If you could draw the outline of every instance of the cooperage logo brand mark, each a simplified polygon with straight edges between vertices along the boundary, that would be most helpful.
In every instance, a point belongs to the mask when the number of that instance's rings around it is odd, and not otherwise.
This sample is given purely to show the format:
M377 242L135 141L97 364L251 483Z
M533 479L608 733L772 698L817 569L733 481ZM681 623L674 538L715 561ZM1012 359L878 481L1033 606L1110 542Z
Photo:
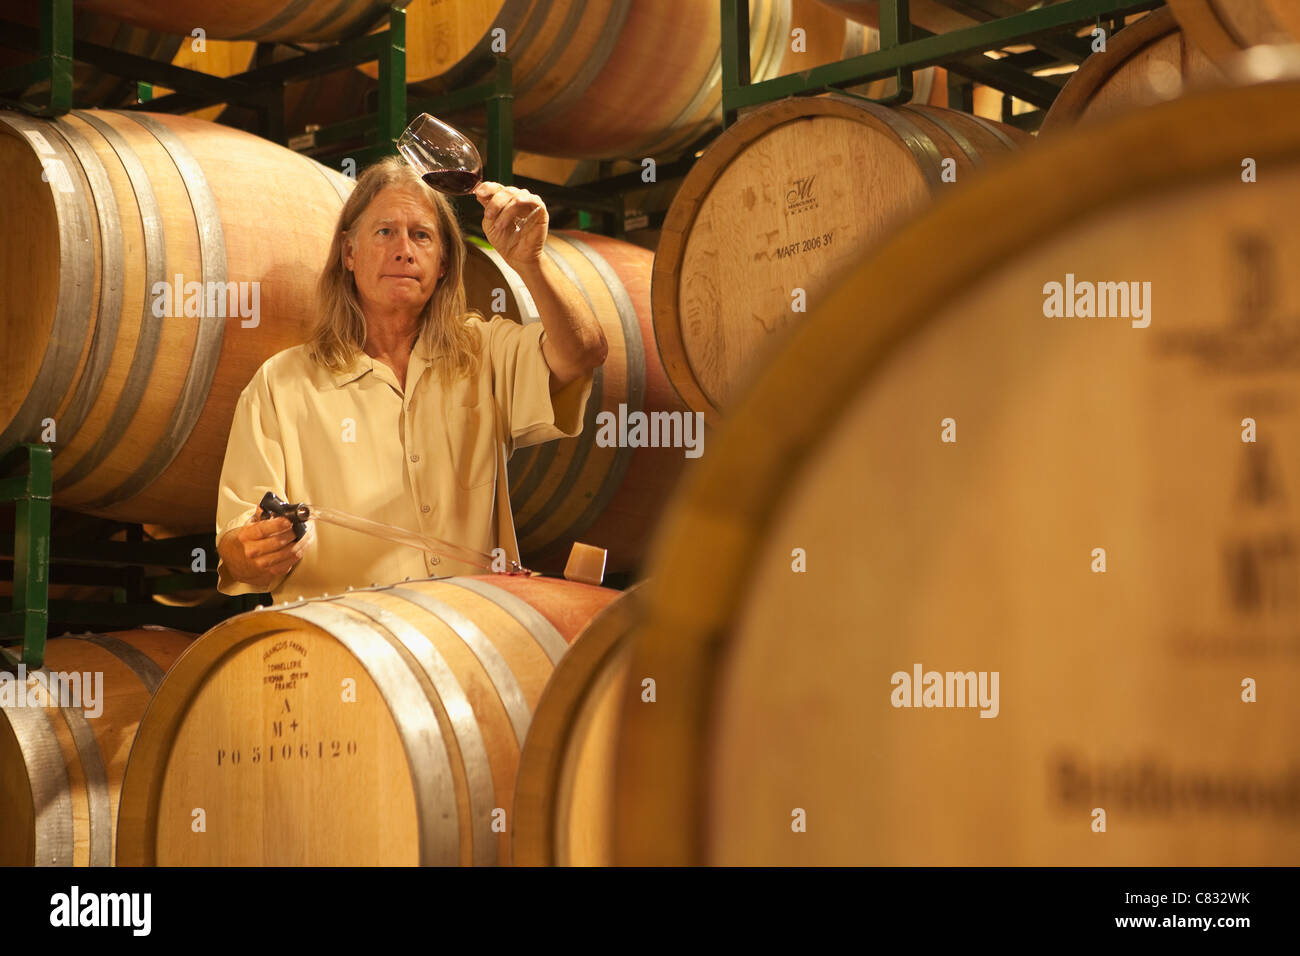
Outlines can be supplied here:
M793 185L786 195L788 209L793 210L803 208L816 203L816 199L812 194L812 188L816 175L793 180Z

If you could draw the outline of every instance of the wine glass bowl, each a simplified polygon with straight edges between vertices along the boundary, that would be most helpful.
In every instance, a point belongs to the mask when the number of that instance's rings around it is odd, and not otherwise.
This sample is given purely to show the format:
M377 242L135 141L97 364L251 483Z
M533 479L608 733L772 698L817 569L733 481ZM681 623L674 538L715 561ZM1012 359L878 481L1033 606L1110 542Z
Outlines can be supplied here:
M402 133L397 143L398 151L430 187L449 195L462 195L472 193L482 179L482 159L474 143L453 127L427 113L422 113L412 121ZM514 221L514 231L518 232L542 210L540 206Z
M482 179L482 160L474 144L457 130L427 113L423 113L412 121L402 133L397 144L398 151L432 188L449 195L461 195L471 193Z

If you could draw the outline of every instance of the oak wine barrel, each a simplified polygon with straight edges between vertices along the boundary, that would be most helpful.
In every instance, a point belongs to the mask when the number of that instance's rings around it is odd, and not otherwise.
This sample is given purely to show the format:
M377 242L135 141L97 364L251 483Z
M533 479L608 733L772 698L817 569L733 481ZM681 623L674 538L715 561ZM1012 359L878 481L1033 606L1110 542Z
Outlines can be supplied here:
M1276 118L1300 114L1300 81L1199 93L1048 140L916 219L835 287L740 398L699 471L672 507L652 550L646 624L635 632L630 673L655 676L659 701L644 707L629 681L620 720L614 826L619 865L1289 865L1300 855L1300 520L1300 284L1286 278L1300 251L1300 129ZM1258 163L1258 182L1243 177L1242 156Z
M944 161L950 159L959 185L984 165L1031 139L1017 129L963 113L922 105L894 109L836 94L784 100L745 115L711 144L686 177L665 220L654 264L653 307L655 336L668 377L686 405L717 423L737 386L777 335L798 318L796 290L803 289L808 310L819 302L837 273L859 261L874 243L952 183L943 182Z
M374 24L386 21L390 7L404 7L406 0L351 0L343 4L335 0L226 0L220 4L207 0L170 0L165 5L151 0L77 0L78 16L84 11L103 14L150 29L188 37L196 27L201 27L209 38L227 40L306 42L335 41L363 32Z
M631 4L610 0L459 0L450 3L413 0L407 11L407 80L435 93L457 88L482 77L493 64L493 38L503 43L512 63L515 144L530 151L569 156L650 156L681 149L702 135L720 109L719 18L717 8L687 0L668 0L653 4ZM750 0L754 24L749 51L758 76L778 59L789 10L788 0ZM485 121L481 110L458 114L453 122ZM360 67L375 76L375 64Z
M544 250L550 259L581 290L592 307L610 345L606 364L597 371L581 435L519 450L509 459L510 497L521 555L526 566L541 571L561 570L575 539L607 549L607 571L635 570L673 488L689 461L686 447L633 447L602 444L612 436L598 427L597 417L606 411L617 421L632 423L640 416L678 416L670 438L706 443L695 427L668 382L654 345L649 304L652 252L629 243L591 233L563 231L550 233ZM531 296L518 275L492 249L470 243L464 274L468 306L488 316L498 313L518 322L541 321Z
M0 681L0 794L4 811L0 816L0 865L112 866L120 787L135 733L150 698L170 666L192 640L194 635L160 628L99 634L67 635L47 641L42 679L28 671L26 691L18 692L15 670L4 671ZM50 694L49 673L58 672L61 687L54 700ZM63 697L62 683L73 674L80 675ZM81 687L98 687L91 695Z
M238 394L264 359L303 340L310 326L314 284L351 181L298 154L240 131L195 119L136 111L74 111L61 119L45 120L0 111L0 204L26 227L0 240L6 347L0 355L0 449L22 441L50 441L54 450L55 505L125 521L161 522L181 530L211 530L229 426Z
M491 575L416 581L284 604L235 616L203 635L173 667L142 721L122 788L117 862L121 865L383 865L508 863L514 781L520 749L544 685L575 636L618 592L565 580Z
M514 138L520 148L550 155L595 158L639 158L680 152L721 121L720 17L716 5L689 0L629 3L612 0L414 0L408 8L407 41L408 80L433 93L464 87L483 77L493 64L493 38L499 38L512 61ZM750 63L754 81L797 72L867 51L869 40L864 28L805 0L750 0ZM469 110L452 118L457 124L484 125L483 110ZM803 29L802 49L795 51L794 28ZM375 64L360 67L375 77ZM886 80L874 86L886 90Z
M1184 92L1223 83L1222 73L1186 36L1168 8L1161 8L1115 33L1108 42L1106 51L1092 54L1069 79L1053 103L1040 129L1040 134L1047 134L1070 127L1082 120L1108 117L1128 109L1151 105L1180 95Z
M577 637L546 685L535 712L520 757L515 789L512 864L530 866L596 866L613 864L612 822L614 774L619 712L631 657L631 633L640 620L639 603L644 585L636 585L606 606Z

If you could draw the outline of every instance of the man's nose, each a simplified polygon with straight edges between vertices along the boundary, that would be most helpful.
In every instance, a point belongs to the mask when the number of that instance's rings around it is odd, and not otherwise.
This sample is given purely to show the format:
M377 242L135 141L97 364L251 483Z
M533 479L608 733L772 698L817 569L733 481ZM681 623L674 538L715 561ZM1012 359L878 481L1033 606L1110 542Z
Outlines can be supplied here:
M410 263L414 262L413 250L408 236L404 234L400 234L398 240L398 246L396 252L396 260Z

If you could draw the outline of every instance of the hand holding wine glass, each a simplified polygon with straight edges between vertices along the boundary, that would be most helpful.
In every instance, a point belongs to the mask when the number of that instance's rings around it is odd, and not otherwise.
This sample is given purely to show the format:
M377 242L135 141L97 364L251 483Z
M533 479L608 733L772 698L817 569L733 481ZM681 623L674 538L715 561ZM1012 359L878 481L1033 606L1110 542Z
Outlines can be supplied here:
M474 144L453 127L426 113L412 121L399 139L397 145L399 152L432 188L451 195L473 193L485 207L484 232L489 242L509 262L533 262L540 257L546 234L547 218L542 200L531 192L496 183L482 182L482 160Z
M532 192L516 187L490 182L481 182L473 192L484 208L483 230L487 239L510 265L535 263L541 258L546 238L549 218L542 200Z

